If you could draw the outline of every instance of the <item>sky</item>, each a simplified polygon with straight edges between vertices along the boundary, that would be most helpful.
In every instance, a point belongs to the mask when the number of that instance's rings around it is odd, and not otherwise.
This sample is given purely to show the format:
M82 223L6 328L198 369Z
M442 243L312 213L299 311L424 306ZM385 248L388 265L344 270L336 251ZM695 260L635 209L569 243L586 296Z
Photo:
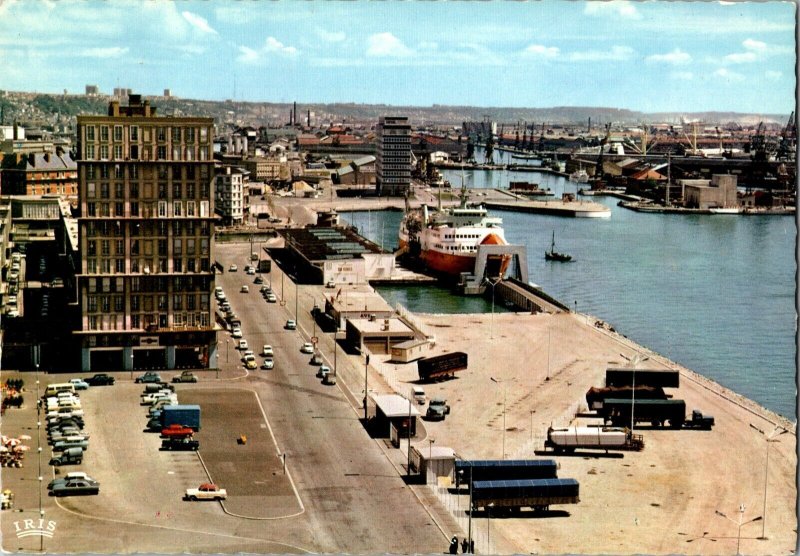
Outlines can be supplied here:
M357 103L429 106L433 104L507 107L600 106L653 112L729 111L787 115L796 105L795 4L791 2L541 1L535 2L373 1L269 0L0 0L0 90L83 93L86 84L98 85L105 94L120 86L145 95L159 95L168 87L174 96L194 99L314 103L349 102Z

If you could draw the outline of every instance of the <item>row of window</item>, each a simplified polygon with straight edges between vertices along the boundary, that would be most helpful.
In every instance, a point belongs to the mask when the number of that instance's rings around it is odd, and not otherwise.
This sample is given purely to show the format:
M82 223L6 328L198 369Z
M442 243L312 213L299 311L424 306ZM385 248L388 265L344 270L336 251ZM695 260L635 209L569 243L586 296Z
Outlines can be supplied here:
M191 237L186 238L177 237L172 240L173 247L172 251L174 255L194 255L197 249L197 254L208 255L210 240L206 237L197 238ZM111 248L114 248L114 255L123 256L127 253L124 239L109 240L105 239L102 240L88 240L86 244L86 256L97 256L99 244L99 254L103 256L111 255ZM130 239L130 254L136 256L142 254L152 257L154 244L157 245L158 255L167 255L168 241L164 239L154 240L146 240Z
M166 164L146 165L130 164L126 165L120 164L110 164L106 163L88 164L81 165L88 180L94 179L98 176L102 179L107 179L113 174L116 179L121 179L127 176L130 180L137 179L140 175L146 180L178 180L182 178L192 180L198 175L202 178L208 178L210 174L209 165L192 165Z
M171 260L166 258L150 259L145 258L139 259L130 259L130 269L126 271L125 258L104 258L86 257L86 274L132 274L181 273L210 272L210 258L188 258L173 256L171 265L167 264Z
M207 237L210 235L211 225L209 221L195 221L191 220L166 222L167 221L146 221L125 223L105 221L87 221L83 223L85 235L89 237L100 236L106 238L125 237L127 228L131 237L169 236L170 232L174 236L187 236L198 235Z
M167 199L167 193L171 191L173 199L196 199L196 193L200 190L202 198L208 198L210 187L208 182L194 180L183 183L173 181L170 188L167 182L155 184L149 182L142 184L142 188L138 182L132 182L127 184L123 182L102 182L98 184L93 181L86 183L86 198L97 198L108 199L113 190L115 199L122 200L126 198L138 199L140 195L140 191L144 193L144 198L154 198L152 193L157 192L159 199Z
M161 276L134 276L127 279L121 277L83 278L90 294L97 292L106 293L124 293L126 280L129 284L130 292L167 292L170 285L173 291L190 292L197 291L202 292L210 292L213 282L210 276L175 276L171 277Z
M480 234L445 234L444 237L446 239L477 239L481 237Z
M177 126L173 127L159 126L145 126L141 128L137 125L116 125L112 126L106 125L83 125L86 141L109 141L109 132L113 132L113 141L118 142L123 141L127 131L127 135L130 142L139 142L140 136L145 143L151 142L153 137L159 142L166 142L168 137L174 142L181 142L182 138L187 143L194 143L198 136L201 143L208 143L209 127L189 127Z
M478 247L467 245L449 245L435 244L436 249L441 251L458 252L476 252Z
M101 145L96 150L94 145L85 145L83 160L96 160L96 154L99 160L158 160L203 161L210 160L210 147L205 146L195 147L172 147L171 151L165 146L158 146L154 150L147 146L140 149L138 145L130 145L126 151L121 144L110 147L106 145Z
M127 215L125 211L125 202L106 203L86 202L86 217L120 217L167 218L181 217L192 218L204 218L210 215L210 201L200 201L199 205L194 201L171 201L145 202L141 203L133 201L127 203L131 211Z
M147 330L152 324L164 329L171 326L177 327L194 327L209 328L209 312L198 312L196 313L172 313L172 325L170 325L169 315L165 314L154 315L146 313L130 315L130 325L126 327L125 323L126 319L124 314L109 314L89 315L86 320L86 330L100 330L104 331L119 330Z
M193 311L199 309L203 311L209 311L209 294L194 294L176 293L171 295L163 294L152 296L142 296L136 295L130 296L130 312L136 312L141 311L150 312L154 310L165 311L169 310L178 311L186 310ZM88 295L86 308L89 313L95 313L124 312L126 296L122 295Z

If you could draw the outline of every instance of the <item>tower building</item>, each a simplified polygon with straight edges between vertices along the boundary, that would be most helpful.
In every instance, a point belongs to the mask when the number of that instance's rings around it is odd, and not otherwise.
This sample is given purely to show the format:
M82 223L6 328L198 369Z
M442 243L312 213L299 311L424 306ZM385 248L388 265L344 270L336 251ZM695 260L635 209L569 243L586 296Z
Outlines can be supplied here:
M411 128L407 117L393 116L380 117L377 132L378 141L376 163L376 189L378 195L405 195L410 187L412 166L411 161Z

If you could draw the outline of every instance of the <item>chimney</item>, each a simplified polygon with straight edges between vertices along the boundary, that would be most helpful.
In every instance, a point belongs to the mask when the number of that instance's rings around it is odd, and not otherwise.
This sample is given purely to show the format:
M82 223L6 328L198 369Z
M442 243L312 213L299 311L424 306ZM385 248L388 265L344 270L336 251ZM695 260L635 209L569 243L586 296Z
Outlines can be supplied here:
M44 153L44 158L45 162L50 162L50 156L51 156L49 152L45 152L47 153Z
M117 117L119 116L119 101L115 100L109 103L108 114L108 116Z
M293 104L293 124L297 125L297 106L295 101Z
M18 140L19 133L19 129L18 122L15 121L13 127L13 138L14 140Z
M311 121L310 110L308 110L307 113L307 126L310 127L311 127Z

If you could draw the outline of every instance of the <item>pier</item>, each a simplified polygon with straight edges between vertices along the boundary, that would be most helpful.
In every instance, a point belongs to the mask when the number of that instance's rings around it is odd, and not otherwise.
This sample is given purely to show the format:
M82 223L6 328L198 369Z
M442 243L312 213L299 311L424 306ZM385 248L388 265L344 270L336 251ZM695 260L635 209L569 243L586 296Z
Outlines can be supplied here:
M483 202L488 209L534 213L583 218L610 218L611 210L607 207L599 203L579 201L549 200L527 200L505 201L488 201Z

